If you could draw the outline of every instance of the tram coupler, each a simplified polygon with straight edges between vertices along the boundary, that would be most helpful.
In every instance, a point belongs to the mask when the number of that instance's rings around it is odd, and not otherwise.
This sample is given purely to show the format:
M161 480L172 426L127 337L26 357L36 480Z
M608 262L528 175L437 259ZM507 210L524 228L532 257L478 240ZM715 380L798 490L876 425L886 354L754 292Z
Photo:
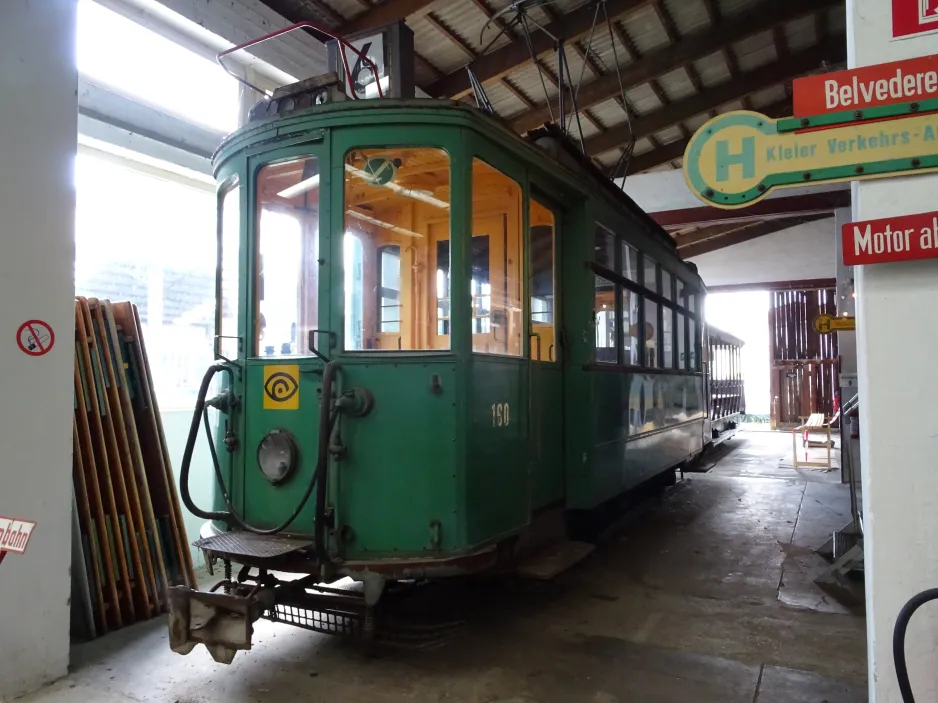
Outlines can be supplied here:
M254 590L245 596L199 591L177 586L169 588L169 637L171 650L182 655L188 655L197 644L204 644L216 662L230 664L238 650L251 650L253 625L275 602L273 590L268 588Z

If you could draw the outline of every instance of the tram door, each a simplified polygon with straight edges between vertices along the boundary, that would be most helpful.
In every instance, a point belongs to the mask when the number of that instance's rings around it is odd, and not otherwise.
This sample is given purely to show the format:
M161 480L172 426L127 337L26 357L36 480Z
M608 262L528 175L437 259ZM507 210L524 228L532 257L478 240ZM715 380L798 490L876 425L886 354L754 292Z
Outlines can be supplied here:
M532 502L535 509L562 499L564 495L563 444L563 376L560 337L559 300L558 239L560 218L557 211L533 192L529 200L528 250L529 254L530 377L529 410L533 477Z

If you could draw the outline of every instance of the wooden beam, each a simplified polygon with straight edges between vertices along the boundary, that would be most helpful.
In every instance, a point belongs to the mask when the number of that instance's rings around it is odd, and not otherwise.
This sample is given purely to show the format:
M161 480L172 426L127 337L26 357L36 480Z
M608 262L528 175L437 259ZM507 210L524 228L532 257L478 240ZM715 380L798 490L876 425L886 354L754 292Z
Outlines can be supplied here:
M656 222L665 228L672 227L696 225L700 226L745 221L755 218L783 218L797 216L823 215L828 216L837 209L851 206L851 193L849 189L768 198L747 207L733 210L726 210L704 205L698 207L648 213Z
M382 3L371 7L345 23L341 28L342 33L350 34L377 28L399 21L421 10L434 0L388 0Z
M699 228L687 233L673 237L675 244L679 249L691 245L700 243L726 235L748 226L746 223L724 223Z
M706 91L672 103L656 111L632 120L630 132L629 125L624 124L613 127L603 134L594 136L586 141L587 154L596 155L615 148L629 139L631 132L638 139L757 92L780 83L784 83L816 69L825 61L836 62L846 59L846 42L842 34L822 44L790 56L784 62L773 62L753 71L742 74L736 79L711 87Z
M689 245L678 249L680 256L685 259L716 251L759 238L796 226L821 219L833 219L828 215L816 215L809 217L767 221L745 226L728 234L695 244Z
M707 293L714 293L760 291L804 291L828 289L836 287L836 278L827 278L825 279L806 279L757 283L731 284L712 286L707 286Z
M531 57L524 38L516 38L504 46L480 57L469 64L482 84L501 78L513 70L530 62ZM575 41L589 32L592 26L595 8L590 4L563 15L558 22L550 22L546 27L547 31L556 36L563 36L567 42ZM431 97L442 97L459 98L471 90L467 73L464 66L430 85L426 90ZM613 21L633 13L657 0L606 0L606 10ZM535 57L554 49L554 43L544 31L534 30L531 36ZM825 3L834 0L820 0Z
M717 24L688 35L675 43L652 52L620 69L622 81L626 88L644 83L722 49L726 45L742 40L817 11L843 4L843 0L788 0L784 2L772 2L759 7L759 12L742 12ZM617 73L613 71L581 87L577 103L584 110L617 95L620 89ZM548 119L547 105L542 103L537 110L524 113L511 122L517 131L525 131L538 127ZM499 52L494 52L480 60L493 56ZM440 84L450 78L446 78L434 85ZM468 86L468 77L464 81Z
M667 144L659 149L653 150L634 157L630 163L628 174L640 173L665 163L682 158L691 137L689 137ZM792 115L792 105L790 100L786 99L761 108L760 112L769 117L778 118ZM607 133L612 133L620 127L610 128ZM587 150L589 153L589 141L587 141ZM672 105L680 105L682 101Z

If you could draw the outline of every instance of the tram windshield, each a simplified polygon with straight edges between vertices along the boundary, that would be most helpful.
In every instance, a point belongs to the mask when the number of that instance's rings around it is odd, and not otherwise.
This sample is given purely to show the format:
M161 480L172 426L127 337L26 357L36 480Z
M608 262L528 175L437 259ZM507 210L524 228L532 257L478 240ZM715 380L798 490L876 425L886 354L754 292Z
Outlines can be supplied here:
M345 156L344 306L345 310L344 349L354 351L385 350L446 350L450 348L450 159L446 152L437 148L354 149Z
M319 174L318 161L314 156L266 165L259 171L257 183L257 273L255 291L255 355L267 357L303 355L309 331L317 328L318 313L319 231Z

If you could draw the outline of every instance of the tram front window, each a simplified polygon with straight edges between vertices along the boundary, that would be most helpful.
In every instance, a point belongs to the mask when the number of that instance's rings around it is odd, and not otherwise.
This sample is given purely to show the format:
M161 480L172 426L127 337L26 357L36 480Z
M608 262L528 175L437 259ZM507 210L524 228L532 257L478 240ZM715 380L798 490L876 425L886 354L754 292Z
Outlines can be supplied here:
M318 312L319 228L319 177L318 162L315 156L265 165L257 176L257 264L254 313L255 317L254 355L268 357L293 356L309 353L305 346L309 331L317 328Z
M347 152L345 159L344 305L345 309L344 349L348 351L446 350L450 348L450 160L445 151L435 148L362 148Z

